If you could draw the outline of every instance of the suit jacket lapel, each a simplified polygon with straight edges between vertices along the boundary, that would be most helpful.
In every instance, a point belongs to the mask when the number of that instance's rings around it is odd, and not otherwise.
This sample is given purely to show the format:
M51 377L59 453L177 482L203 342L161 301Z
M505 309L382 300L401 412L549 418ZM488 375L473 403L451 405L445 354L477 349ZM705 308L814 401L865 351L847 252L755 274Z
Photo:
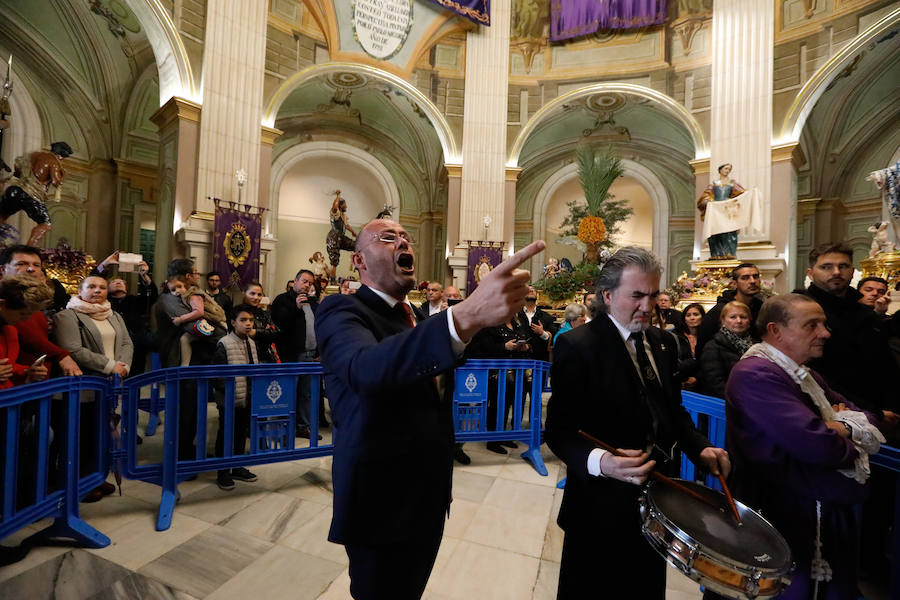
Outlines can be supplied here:
M621 370L628 373L635 389L639 389L643 385L630 354L617 328L606 314L601 314L584 326L590 327L595 333L596 356L614 356L616 360L616 371Z
M397 310L389 306L386 301L363 284L357 291L356 296L360 300L368 307L390 324L390 334L396 333L408 327L408 322L404 316Z
M652 334L648 328L646 337L651 347L654 362L657 368L660 384L664 391L668 391L667 382L671 380L670 364L667 355L667 348L665 342L662 341L662 335L652 331Z

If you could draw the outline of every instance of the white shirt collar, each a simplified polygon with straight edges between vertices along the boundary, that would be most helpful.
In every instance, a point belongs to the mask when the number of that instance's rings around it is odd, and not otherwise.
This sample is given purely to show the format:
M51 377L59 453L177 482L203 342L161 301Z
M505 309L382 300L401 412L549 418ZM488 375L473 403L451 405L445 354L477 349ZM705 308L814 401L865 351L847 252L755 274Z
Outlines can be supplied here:
M369 289L381 298L393 309L399 301L397 299L373 287L369 286ZM408 297L404 297L403 302L411 306Z
M607 315L615 326L624 341L628 341L632 333L632 332L625 327L616 320L611 314L607 313Z
M805 379L809 374L809 369L797 363L791 358L774 346L764 341L760 343L766 347L766 349L782 361L784 365L791 369L797 376L801 380Z

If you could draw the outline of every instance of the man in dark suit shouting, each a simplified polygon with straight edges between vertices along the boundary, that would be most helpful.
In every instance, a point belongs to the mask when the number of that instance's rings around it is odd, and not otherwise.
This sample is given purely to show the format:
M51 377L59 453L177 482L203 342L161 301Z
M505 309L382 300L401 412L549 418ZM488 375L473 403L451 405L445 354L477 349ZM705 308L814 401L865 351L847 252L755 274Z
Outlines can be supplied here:
M328 540L344 545L350 561L351 595L356 599L418 599L423 593L438 550L451 498L452 459L454 440L451 405L439 397L434 377L460 363L465 345L479 329L505 322L523 306L530 274L515 268L545 247L541 240L528 246L494 269L467 299L436 316L417 323L406 296L416 283L412 242L402 225L389 220L376 220L365 226L358 236L352 260L363 284L355 295L334 295L322 302L316 316L316 332L333 419L335 445L332 470L334 491L333 518Z
M665 563L642 538L638 498L651 470L675 468L670 459L676 442L690 459L716 473L728 474L730 465L726 451L712 446L694 427L688 414L681 406L679 382L676 375L677 349L657 328L648 327L658 293L661 265L649 251L628 246L617 251L603 267L596 284L599 313L591 322L560 337L555 346L551 377L553 393L549 403L545 437L550 448L567 465L567 481L557 523L565 532L557 599L583 598L585 589L596 589L600 579L604 597L661 600L665 597ZM596 448L577 434L580 429L618 449L626 456L620 457Z

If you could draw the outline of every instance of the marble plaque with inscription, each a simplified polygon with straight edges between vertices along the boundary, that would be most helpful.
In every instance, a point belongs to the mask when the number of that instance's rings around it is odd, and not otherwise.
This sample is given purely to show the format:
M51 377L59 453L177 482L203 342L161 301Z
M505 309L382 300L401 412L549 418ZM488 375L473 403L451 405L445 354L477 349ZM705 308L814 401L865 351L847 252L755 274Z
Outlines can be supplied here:
M401 49L407 37L413 22L413 11L412 0L353 0L353 20L354 36L368 55L381 60L389 59Z

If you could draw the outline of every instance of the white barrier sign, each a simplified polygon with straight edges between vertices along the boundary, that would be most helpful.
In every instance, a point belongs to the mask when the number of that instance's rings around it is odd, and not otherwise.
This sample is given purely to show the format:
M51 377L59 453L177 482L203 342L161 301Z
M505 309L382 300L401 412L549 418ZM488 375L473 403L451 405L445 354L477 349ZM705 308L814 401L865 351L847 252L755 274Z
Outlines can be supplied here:
M353 17L354 35L368 55L378 59L387 59L397 53L402 47L407 37L412 24L412 0L354 0L353 7Z

